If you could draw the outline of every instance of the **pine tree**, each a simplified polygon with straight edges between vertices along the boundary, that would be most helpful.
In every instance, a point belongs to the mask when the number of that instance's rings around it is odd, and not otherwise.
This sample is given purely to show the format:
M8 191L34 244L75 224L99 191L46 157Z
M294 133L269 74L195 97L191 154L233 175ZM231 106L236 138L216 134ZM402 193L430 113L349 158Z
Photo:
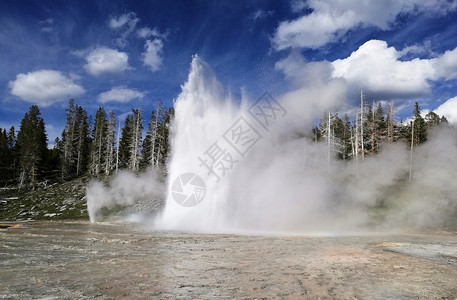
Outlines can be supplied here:
M151 113L150 120L148 124L148 129L145 138L143 142L143 149L141 163L140 162L142 170L143 169L150 165L154 165L155 159L154 151L153 146L155 143L155 139L157 134L158 122L157 117L156 119L156 115L153 110Z
M373 106L366 104L366 117L365 121L363 125L365 130L364 131L365 146L365 150L368 152L373 152L375 148L375 133L374 112L374 104L373 102Z
M88 162L90 138L89 135L89 125L87 113L82 107L74 104L74 99L69 99L69 106L67 109L67 119L66 126L62 134L61 145L57 146L60 149L62 173L62 179L66 179L81 175L86 171Z
M384 117L384 111L380 102L378 104L375 111L374 107L373 105L372 120L372 137L371 148L372 152L376 152L380 149L379 148L381 141L385 140L387 133L387 126Z
M60 179L61 171L60 150L56 147L49 149L48 148L45 166L43 172L43 176L46 181L50 180L54 182L58 181Z
M37 181L40 176L43 169L43 164L45 160L47 152L47 138L45 130L44 120L40 116L41 114L37 105L32 105L28 113L26 113L21 123L20 129L17 136L17 142L21 172L20 179L20 183L21 187L24 183L29 183L33 189L36 187Z
M115 140L116 122L115 115L113 111L111 111L109 117L109 119L107 125L107 129L105 137L105 149L104 154L103 156L105 160L105 165L104 163L105 170L104 170L106 175L109 175L112 170L114 169L115 165Z
M313 126L312 132L313 136L313 141L316 142L320 141L322 137L321 134L320 130L318 126Z
M327 143L327 160L330 162L333 157L337 157L342 158L344 154L344 148L343 142L340 138L343 134L343 123L339 117L337 113L333 115L329 112L321 121L320 126L321 139Z
M62 134L62 154L62 178L65 179L70 176L73 172L73 167L75 163L74 145L74 141L76 122L76 111L74 101L74 99L70 99L68 108L66 110L67 114L66 119L66 126Z
M89 146L90 142L89 131L89 125L86 111L80 106L78 105L76 115L78 127L77 136L77 147L76 151L77 155L76 164L76 176L83 174L87 169L89 153Z
M167 110L163 109L159 99L155 112L152 110L146 136L143 142L142 149L141 168L146 168L147 166L162 167L166 162L169 150L169 145L168 141L169 137L169 130L174 114L174 109L170 108Z
M332 125L332 129L331 127L333 140L332 139L333 145L333 151L335 151L338 159L346 159L346 155L345 150L346 147L344 139L345 135L345 129L343 120L339 119L338 113L333 114L335 115L331 115Z
M16 143L17 139L14 126L13 127L12 125L7 134L7 145L9 149L13 149Z
M8 181L8 162L9 154L8 139L6 129L2 129L4 130L0 130L0 183L4 184L3 183Z
M386 124L387 136L388 141L393 142L397 141L398 135L398 126L395 122L394 102L393 101L389 104L386 119Z
M430 112L426 114L425 119L426 124L427 128L427 129L431 129L439 125L441 121L441 119L438 114L437 114L434 112Z
M170 128L174 118L174 110L171 106L165 113L163 117L163 121L160 126L159 130L160 130L161 134L160 134L162 141L160 149L161 150L160 155L161 160L158 160L158 164L160 164L164 165L166 162L168 158L168 156L170 152Z
M104 155L106 152L106 140L107 130L108 124L106 118L106 114L103 108L101 106L96 113L93 131L92 132L92 138L90 160L90 174L97 176L99 176L100 172L105 169L105 159Z
M5 180L6 184L8 182L14 183L17 179L18 176L17 171L19 167L19 163L16 144L17 140L16 132L14 126L11 126L9 131L4 130L3 137L7 139L3 141L7 142L6 143L6 147L4 150L3 154L0 155L0 161L2 161L0 164L4 166L0 168L3 175L1 177Z
M414 145L417 145L422 143L426 141L427 139L427 128L425 122L420 113L420 108L418 102L415 102L415 107L413 113L413 123L412 121L414 128L414 142L413 140Z
M130 157L128 165L128 168L136 173L139 169L139 164L141 159L140 155L142 138L142 134L143 128L142 121L143 121L140 110L132 110L133 114L131 121L132 121L131 128L131 137L129 147Z
M119 144L119 148L118 152L119 156L119 168L127 168L129 164L130 159L130 155L129 146L131 142L132 136L132 118L129 114L124 121L124 126L122 129L122 133L121 138Z

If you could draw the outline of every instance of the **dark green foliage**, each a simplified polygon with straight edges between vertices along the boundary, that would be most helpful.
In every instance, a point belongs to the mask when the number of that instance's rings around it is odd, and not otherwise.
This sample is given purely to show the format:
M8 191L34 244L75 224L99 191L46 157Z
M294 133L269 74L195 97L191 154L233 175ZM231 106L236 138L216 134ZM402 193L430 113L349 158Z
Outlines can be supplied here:
M107 122L106 132L103 143L105 144L103 156L104 164L104 169L105 175L109 175L115 168L115 142L116 122L115 114L112 110L109 115L109 119Z
M347 149L348 151L348 141L350 144L350 136L349 132L347 132L344 122L339 118L338 113L336 113L331 117L332 123L332 129L331 127L332 133L337 140L334 142L339 144L334 146L335 150L338 148L337 154L338 158L342 159L346 159L348 156Z
M425 117L425 121L427 126L427 129L431 129L431 128L435 127L441 123L441 119L438 114L437 114L433 112L428 112Z
M395 123L394 109L394 105L392 101L388 106L386 114L385 122L386 128L386 141L392 142L396 142L399 138L400 126L396 121Z
M140 169L144 169L150 165L158 165L163 166L166 162L169 150L168 140L170 123L174 114L173 108L166 110L162 109L159 103L159 119L152 113L149 129L144 143L142 143L143 121L140 110L132 110L132 114L126 117L119 145L119 151L117 151L116 134L116 119L113 111L108 116L101 106L96 113L92 129L86 110L70 98L66 112L66 125L61 137L56 139L54 148L48 150L44 121L40 116L40 111L36 105L32 106L22 121L20 130L17 135L13 126L8 130L0 128L0 184L5 185L20 184L21 188L28 187L36 188L38 183L46 185L58 181L67 181L81 176L88 173L93 176L108 175L119 168L127 168L136 172Z
M9 168L8 164L10 154L10 150L8 146L6 129L2 130L4 131L0 131L0 183L7 182L9 178L8 174Z
M74 100L70 99L67 111L67 123L64 131L62 134L62 141L58 148L61 152L62 179L64 180L82 175L87 170L89 154L89 147L90 141L89 132L90 132L87 113L82 107L74 104Z
M130 155L129 146L131 142L132 136L132 118L129 114L125 119L124 124L124 128L123 126L122 131L121 138L119 144L119 168L127 168L130 160Z
M46 159L43 171L43 178L44 180L48 180L51 182L55 182L59 180L61 175L60 153L58 149L55 146L53 149L49 149L47 152Z
M387 135L387 125L385 121L384 115L384 111L382 107L381 103L378 103L377 108L373 107L369 114L369 121L366 125L370 135L368 138L370 142L367 146L367 149L371 152L378 152L380 148L381 142L385 140Z
M82 107L78 106L77 109L77 115L76 115L78 122L77 147L77 165L76 176L83 174L87 169L89 153L89 147L91 139L90 140L89 134L90 130L88 121L87 120L87 113Z
M159 154L158 159L158 165L165 165L167 161L169 152L169 136L171 123L174 117L174 109L169 107L169 111L165 111L165 113L163 117L163 122L160 123L158 128L159 132L160 143L160 147L158 147Z
M150 121L148 125L148 129L147 134L143 143L143 151L140 165L142 169L146 168L147 166L162 167L166 164L169 152L169 132L171 123L174 116L174 109L170 108L167 110L162 110L160 101L159 101L155 112L151 113Z
M20 129L17 136L17 147L19 156L20 168L20 185L29 184L32 188L36 188L37 180L42 177L47 153L47 139L44 122L40 116L41 114L37 105L32 105L28 113L26 113L21 123Z
M320 127L314 126L312 130L313 138L314 142L316 142L320 140L321 140L322 136L320 131L319 128Z
M33 105L25 115L17 135L14 126L7 130L0 127L0 185L5 188L0 190L5 205L0 214L0 220L55 219L63 219L88 218L84 196L86 182L93 176L110 175L119 168L127 168L136 172L139 170L139 162L145 163L141 168L145 168L153 161L161 168L166 162L169 151L169 127L174 114L173 108L166 110L160 109L160 118L156 123L152 112L152 122L156 131L156 136L153 143L149 129L148 139L142 144L143 120L140 110L132 110L132 114L126 117L118 152L116 138L116 119L113 111L109 114L109 118L102 107L97 111L92 128L90 118L85 110L70 98L66 114L66 125L60 138L56 138L54 149L48 149L45 125L37 106ZM142 156L150 156L150 161L145 160ZM117 154L121 164L117 167ZM108 177L100 177L104 180Z
M364 103L363 136L364 154L377 153L380 149L383 142L390 142L403 141L410 144L413 131L411 127L413 123L407 124L395 122L392 102L385 111L380 102L377 105L372 107ZM314 127L312 132L315 140L328 143L330 145L332 152L335 152L337 157L344 160L353 157L356 140L356 133L359 137L359 143L361 144L360 139L361 131L356 132L356 125L360 127L360 120L352 125L347 115L341 120L337 113L329 115L327 114L321 119L319 127ZM424 119L420 114L420 107L416 101L413 113L414 126L414 145L424 143L434 127L447 123L446 118L440 116L433 112L428 113ZM328 125L329 119L331 124L330 129L330 141L328 133L329 127ZM359 155L361 150L359 147Z
M378 103L378 105L374 114L374 120L376 131L382 132L386 130L387 126L384 116L384 110L382 107L381 103Z
M428 112L425 117L425 121L428 133L429 135L436 127L448 125L448 121L444 116L440 117L439 115L434 112Z
M143 120L142 115L140 110L131 109L133 114L131 118L130 129L131 136L130 141L129 147L130 155L128 163L128 167L131 171L138 172L141 159L142 132L143 130L143 124L142 126Z
M423 143L427 140L427 127L425 121L422 117L420 113L420 108L418 102L415 102L415 107L413 113L414 120L413 120L412 124L414 127L414 132L412 132L414 135L414 142L413 140L414 145L417 145ZM410 135L409 140L411 140L411 136Z
M7 140L7 146L9 149L13 149L16 143L17 139L15 130L14 126L12 126L6 135Z
M345 115L344 121L339 118L338 113L328 115L322 119L320 125L320 129L318 128L313 129L313 133L314 137L329 144L333 152L335 152L337 157L344 160L348 158L350 154L351 150L351 127L349 117Z
M148 166L152 165L155 160L155 155L153 155L153 151L155 152L153 148L153 144L155 143L157 132L157 125L159 121L156 117L156 115L153 110L151 113L150 120L148 124L148 128L145 139L144 138L143 145L142 158L140 164L140 169L144 169Z
M90 165L89 170L91 175L99 176L100 172L104 170L105 160L104 153L105 155L107 145L106 140L108 126L108 122L106 119L106 114L103 108L101 106L96 113L94 127L92 131L92 138L90 156Z

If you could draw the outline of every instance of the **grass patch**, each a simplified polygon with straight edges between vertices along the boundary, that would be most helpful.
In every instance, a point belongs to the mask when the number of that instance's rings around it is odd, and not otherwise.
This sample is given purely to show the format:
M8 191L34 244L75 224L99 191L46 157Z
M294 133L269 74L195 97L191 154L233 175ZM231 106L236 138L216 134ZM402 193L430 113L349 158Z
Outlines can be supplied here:
M21 192L16 188L6 188L0 189L0 221L14 221L37 220L89 220L88 216L85 195L85 188L89 177L82 177L63 183L58 183L32 191Z

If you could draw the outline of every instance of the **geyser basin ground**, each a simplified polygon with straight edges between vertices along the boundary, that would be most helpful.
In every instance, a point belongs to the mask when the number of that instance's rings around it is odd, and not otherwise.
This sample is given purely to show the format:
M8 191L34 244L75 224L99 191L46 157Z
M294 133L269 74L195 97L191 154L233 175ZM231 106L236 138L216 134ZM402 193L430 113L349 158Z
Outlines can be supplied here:
M153 298L188 299L224 297L229 298L258 298L265 297L327 299L455 299L457 292L457 233L416 233L395 235L379 234L367 236L311 237L221 235L179 233L175 232L143 232L131 224L40 223L8 224L0 227L1 244L0 253L0 299L39 299L43 298L74 299L88 298L93 299L149 299Z

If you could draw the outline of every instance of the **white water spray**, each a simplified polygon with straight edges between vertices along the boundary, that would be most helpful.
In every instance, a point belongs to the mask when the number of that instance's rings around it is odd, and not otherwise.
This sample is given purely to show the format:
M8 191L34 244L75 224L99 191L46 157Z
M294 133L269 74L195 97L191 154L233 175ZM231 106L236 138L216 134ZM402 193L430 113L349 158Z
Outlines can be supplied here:
M317 90L323 86L294 91L277 100L279 104L286 111L276 111L278 115L268 128L257 121L249 109L253 102L243 101L237 106L233 100L223 96L224 92L207 64L196 55L192 62L189 78L175 104L175 121L173 129L172 157L169 166L169 190L165 209L161 217L156 223L157 228L166 229L215 232L252 231L262 232L267 231L305 231L326 229L335 227L338 205L332 202L337 191L332 186L333 177L326 161L325 145L315 144L297 136L305 132L310 132L313 118L323 110L335 105L339 99L344 99L344 91L338 81L327 83L324 93ZM173 199L172 184L177 177L190 172L199 175L206 183L206 195L202 202L192 207L183 207ZM241 156L223 139L240 117L258 133L258 142ZM238 161L223 175L218 178L202 165L201 159L215 143L226 152L231 152L232 159Z
M169 166L169 179L165 211L155 220L155 228L161 229L206 232L258 232L306 233L326 231L337 232L364 230L369 226L400 229L404 226L434 226L444 219L443 208L448 207L448 213L455 209L457 200L449 195L457 191L457 184L452 181L451 176L439 177L447 183L434 184L433 173L435 168L421 169L422 175L434 188L434 194L425 199L419 183L403 184L407 179L409 168L407 147L402 144L386 144L380 154L367 158L356 168L352 162L333 161L328 164L326 144L313 143L312 137L305 137L311 132L312 120L329 110L341 105L345 98L345 83L337 80L323 82L318 81L284 95L275 100L286 112L266 129L254 117L250 108L255 101L247 98L237 102L225 95L222 87L207 64L196 55L192 60L189 78L175 104L175 120L173 125L172 154ZM206 192L201 202L193 206L185 207L177 203L173 197L174 181L187 172L199 176L205 182ZM242 156L231 148L225 137L240 119L251 125L262 137ZM453 136L454 141L445 143L449 151L457 153L454 130L438 136L418 151L415 159L418 166L429 165L432 158L440 165L439 145ZM215 156L217 149L231 154L233 166L218 178L202 162L209 153ZM448 173L457 167L457 156L453 159L447 157ZM387 210L374 209L380 202L387 203ZM435 189L446 189L445 197ZM217 166L213 165L213 171L217 172Z
M345 104L345 83L339 80L305 82L307 84L274 100L268 93L258 99L242 99L238 101L227 96L208 65L196 55L192 61L189 77L175 103L175 119L172 127L171 156L168 168L168 182L166 204L161 214L152 218L156 229L204 232L283 233L307 234L329 232L333 234L378 229L430 228L444 225L457 214L457 183L454 178L457 171L457 135L455 129L441 129L431 134L428 142L415 148L413 160L410 165L408 146L401 143L385 143L380 154L369 156L357 165L352 161L328 160L327 143L315 143L311 131L313 121L324 113ZM115 177L108 188L95 182L87 187L88 210L92 221L97 220L100 210L105 207L134 205L137 199L163 194L163 185L158 181L154 172L138 175L122 172ZM412 181L407 182L411 165Z

